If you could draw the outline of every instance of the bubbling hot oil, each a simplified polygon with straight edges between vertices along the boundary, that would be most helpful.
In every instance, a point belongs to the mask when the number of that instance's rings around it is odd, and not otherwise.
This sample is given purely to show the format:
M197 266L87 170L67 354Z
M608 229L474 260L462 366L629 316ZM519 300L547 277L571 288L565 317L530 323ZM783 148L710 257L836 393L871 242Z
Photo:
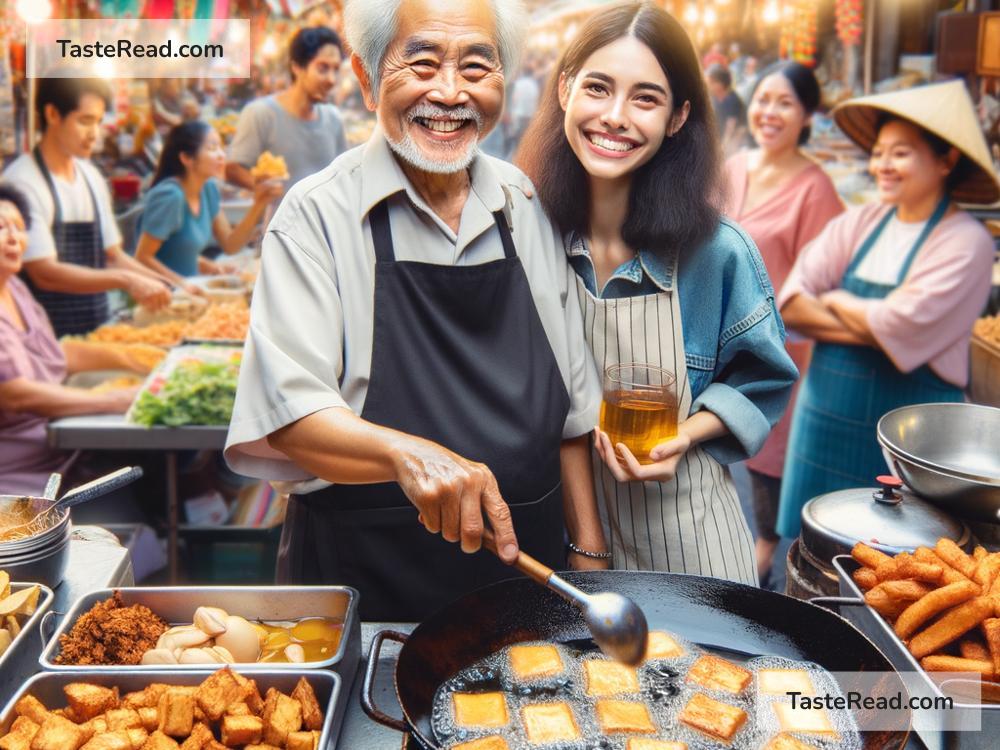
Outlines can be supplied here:
M718 654L727 659L740 662L755 675L752 684L740 695L711 690L686 682L686 675L692 664L706 649L677 638L685 653L675 658L650 660L638 669L640 693L604 697L644 701L658 730L655 734L604 735L597 720L595 706L596 698L586 695L583 660L606 658L590 639L557 644L541 641L516 645L555 645L559 651L565 668L562 674L525 682L514 676L509 667L508 647L463 670L440 686L434 697L431 724L438 743L446 749L480 737L502 734L511 750L536 750L541 746L528 742L521 718L521 709L526 705L544 702L565 702L570 706L581 735L579 740L544 744L545 750L625 750L628 737L635 736L686 742L689 750L760 750L779 730L776 716L770 704L787 699L781 696L757 695L757 672L762 669L799 669L807 671L817 694L841 695L840 690L832 676L817 665L778 657L734 658L731 652ZM676 717L696 691L747 711L747 721L728 744L715 740L680 723ZM506 694L509 719L508 725L500 729L470 729L456 726L451 695L455 692L502 692ZM851 713L845 710L827 710L827 714L839 736L834 738L802 734L800 738L821 750L862 750L862 740Z

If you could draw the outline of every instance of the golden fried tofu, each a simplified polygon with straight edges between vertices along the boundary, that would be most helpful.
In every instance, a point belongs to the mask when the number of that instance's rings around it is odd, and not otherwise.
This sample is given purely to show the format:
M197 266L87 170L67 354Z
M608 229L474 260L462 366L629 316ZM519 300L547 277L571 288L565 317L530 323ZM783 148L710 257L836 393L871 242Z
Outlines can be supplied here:
M509 746L504 738L497 736L491 736L470 741L453 746L451 750L509 750Z
M781 730L785 732L795 732L820 735L825 735L831 737L837 736L837 732L830 722L825 709L809 709L802 707L793 708L791 704L781 703L773 703L773 707L778 719Z
M665 632L661 631L650 631L648 634L647 645L645 660L672 658L678 657L684 654L684 649L672 636Z
M26 716L18 716L11 725L9 732L0 739L0 750L29 750L32 741L39 728L38 724Z
M229 705L245 700L246 694L246 684L242 685L237 681L232 671L227 667L215 672L198 686L195 691L195 699L198 705L209 719L216 721L224 714Z
M244 701L230 705L226 710L225 715L228 716L249 716L254 715Z
M127 730L117 730L113 732L108 732L95 736L81 747L81 750L133 750L133 744L128 734Z
M504 693L496 692L472 694L456 692L452 694L455 722L460 727L501 727L507 725L509 717Z
M265 698L263 714L263 743L283 746L289 733L299 731L302 724L302 709L300 703L271 687Z
M209 741L214 740L214 736L211 730L206 724L199 722L194 725L189 736L181 745L181 750L201 750Z
M168 736L185 738L189 736L194 724L194 715L195 701L192 695L182 692L169 689L160 699L158 709L159 717L158 730Z
M600 727L605 734L620 733L652 733L656 730L645 704L637 701L609 700L605 699L596 701L595 708Z
M741 709L715 700L701 693L696 693L688 702L677 718L682 722L695 730L728 743L746 721L748 715Z
M179 744L172 738L159 731L154 731L148 738L140 750L179 750Z
M108 731L108 727L106 718L104 715L98 716L80 725L90 737L97 734L101 734ZM153 709L154 713L155 715L155 709Z
M758 673L758 688L760 693L775 695L783 695L794 692L804 695L814 695L815 693L809 674L806 670L794 669L760 669Z
M523 646L513 646L509 652L509 659L511 668L515 677L522 680L529 680L556 675L564 672L564 666L558 649L552 645L525 645Z
M800 740L788 734L778 734L765 746L764 750L818 750L815 746Z
M126 708L109 710L104 715L107 725L108 731L114 731L119 729L142 728L143 726L142 720L138 712L134 709Z
M73 711L76 721L81 723L89 720L109 710L116 708L118 703L118 690L87 683L69 683L63 689L70 707Z
M150 733L144 728L132 728L125 730L132 744L133 750L140 750L147 740Z
M591 659L583 663L586 682L586 693L591 696L608 696L638 693L640 688L636 669L614 661Z
M50 713L42 723L31 741L31 750L77 750L86 740L85 733L81 728L64 718Z
M626 750L687 750L687 743L678 741L668 741L646 738L629 738L626 746Z
M559 741L580 739L580 733L570 706L563 702L533 704L524 706L521 711L526 734L529 742L536 744L549 743Z
M214 738L206 742L203 746L202 750L229 750ZM266 745L254 746L254 747L271 748L274 746ZM280 750L280 748L276 748L275 750Z
M148 732L155 731L159 726L159 712L158 708L142 707L137 709L143 728Z
M709 654L705 654L698 658L688 672L687 681L700 685L706 688L737 694L743 691L752 679L752 673L747 669L719 657Z
M282 748L273 745L267 744L251 744L245 746L244 750L282 750ZM206 745L206 750L219 750L216 748L210 748ZM225 750L225 746L219 746Z
M312 687L305 677L301 677L292 692L291 697L299 702L302 708L302 723L306 730L320 730L323 724L324 716Z
M19 716L27 717L40 726L43 723L50 713L40 701L32 695L28 694L18 700L15 706L15 713Z
M286 743L285 750L318 750L320 732L315 730L294 732L289 734Z
M263 732L263 721L257 716L224 716L221 725L221 742L228 747L247 744L256 744L261 740Z

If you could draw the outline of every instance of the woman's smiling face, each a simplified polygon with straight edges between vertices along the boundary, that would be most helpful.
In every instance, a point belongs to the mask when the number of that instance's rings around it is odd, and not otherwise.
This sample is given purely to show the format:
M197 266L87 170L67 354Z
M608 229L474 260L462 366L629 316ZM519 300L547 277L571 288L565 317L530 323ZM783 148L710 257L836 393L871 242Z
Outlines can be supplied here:
M810 118L788 79L780 73L774 73L761 81L754 93L748 111L748 118L751 134L759 146L764 150L777 151L796 147L803 128L809 123Z
M564 76L560 80L560 103L565 112L564 128L569 144L589 176L615 181L630 174L654 157L665 138L679 130L687 116L688 104L676 105L665 73L651 50L634 37L625 36L595 51L571 80Z

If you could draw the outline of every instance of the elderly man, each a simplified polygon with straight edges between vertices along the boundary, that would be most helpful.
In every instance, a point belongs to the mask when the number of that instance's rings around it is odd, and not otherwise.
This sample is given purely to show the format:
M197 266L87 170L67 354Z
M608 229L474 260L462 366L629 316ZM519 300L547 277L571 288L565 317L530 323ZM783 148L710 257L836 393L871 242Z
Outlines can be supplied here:
M279 561L280 580L348 584L359 588L364 619L417 620L468 590L512 575L488 552L462 558L449 541L471 554L480 548L488 521L501 559L510 564L521 548L552 566L564 567L564 512L572 546L574 566L597 563L605 548L592 493L586 432L595 424L599 395L561 245L519 170L477 152L477 144L498 121L504 93L504 74L515 66L520 26L519 4L506 0L351 0L344 11L354 68L368 106L378 114L379 126L369 141L293 187L269 226L226 455L238 472L276 480L298 480L286 520Z

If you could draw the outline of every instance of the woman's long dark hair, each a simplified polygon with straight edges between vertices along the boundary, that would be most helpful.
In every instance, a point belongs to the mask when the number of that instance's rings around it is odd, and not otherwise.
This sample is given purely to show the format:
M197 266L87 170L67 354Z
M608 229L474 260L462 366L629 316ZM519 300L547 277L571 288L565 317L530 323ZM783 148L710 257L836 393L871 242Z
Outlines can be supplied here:
M163 180L172 177L183 177L186 173L186 168L180 158L181 153L194 158L197 154L211 129L210 125L202 121L196 120L180 124L172 128L167 135L152 185L156 185Z
M687 100L691 105L688 119L676 134L665 139L656 154L633 174L627 215L621 234L629 248L661 252L694 250L715 233L719 220L718 206L722 204L720 186L720 155L713 112L697 56L688 34L670 14L648 3L630 3L593 14L564 52L549 81L539 110L526 132L515 162L531 178L549 215L562 231L574 230L584 235L589 229L589 184L586 172L570 146L564 132L564 112L559 104L558 85L560 74L565 74L568 84L595 51L623 37L632 36L648 46L666 75L672 93L675 114Z

